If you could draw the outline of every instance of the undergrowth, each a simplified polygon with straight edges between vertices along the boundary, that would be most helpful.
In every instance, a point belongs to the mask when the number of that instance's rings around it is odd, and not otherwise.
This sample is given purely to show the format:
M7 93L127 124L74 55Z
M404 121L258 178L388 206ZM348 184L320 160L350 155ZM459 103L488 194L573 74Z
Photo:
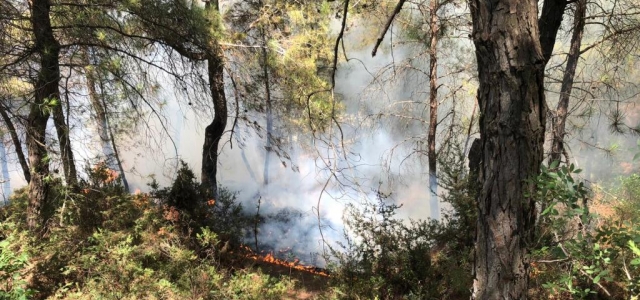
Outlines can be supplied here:
M277 279L250 268L234 270L227 264L240 235L235 234L242 225L241 207L235 203L233 193L223 189L215 205L203 197L191 171L185 165L179 172L176 182L169 188L161 189L156 185L150 194L130 194L124 191L113 172L101 166L87 170L90 177L81 182L78 189L68 189L58 182L52 184L52 200L46 206L46 230L40 234L33 234L26 229L25 216L27 197L25 190L16 192L11 204L0 211L0 299L257 299L284 299L294 287L295 281Z
M16 191L10 205L0 208L0 299L296 299L302 290L299 283L287 276L275 277L243 263L248 257L240 241L253 228L256 216L247 216L236 200L234 193L221 187L218 199L209 199L190 169L183 164L173 185L163 188L152 181L150 193L129 194L121 186L116 174L102 165L87 170L88 177L72 189L65 187L59 179L52 180L49 200L43 207L44 226L41 232L28 231L26 224L27 191ZM309 299L469 299L472 284L473 248L476 215L475 200L477 185L474 174L465 175L461 160L441 163L440 178L447 191L443 198L451 207L441 222L399 219L396 214L401 205L390 195L378 193L375 201L363 206L349 206L345 213L345 243L330 245L330 282ZM636 299L640 291L640 177L633 175L623 178L608 192L597 186L588 187L578 179L575 166L556 166L544 169L535 180L538 188L534 196L540 208L535 244L530 245L530 296L534 299Z

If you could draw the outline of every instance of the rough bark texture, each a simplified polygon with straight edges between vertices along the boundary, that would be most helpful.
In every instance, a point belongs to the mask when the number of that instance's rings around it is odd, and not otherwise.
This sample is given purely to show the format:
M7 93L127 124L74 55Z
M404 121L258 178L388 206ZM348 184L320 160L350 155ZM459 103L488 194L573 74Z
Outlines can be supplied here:
M218 153L218 149L219 143L226 127L228 115L223 76L224 75L223 54L220 48L217 44L213 44L207 59L209 86L214 108L214 119L205 129L205 140L203 145L201 179L209 196L215 199L217 198L217 182L216 177L217 173ZM219 10L218 1L211 1L206 3L206 9L210 9ZM215 40L210 43L217 43Z
M438 63L437 48L439 31L438 24L438 18L437 14L438 4L438 0L432 0L430 4L430 20L429 24L430 36L430 48L429 52L430 62L430 88L429 103L430 107L429 126L427 139L428 153L429 181L430 197L430 208L431 218L435 220L440 220L440 212L438 195L437 191L438 187L437 166L436 141L436 136L438 121L438 90L437 71Z
M478 99L481 117L479 122L481 137L482 161L479 178L482 185L478 200L478 219L473 299L526 299L528 284L528 270L527 245L532 238L535 219L535 207L533 199L525 197L525 193L532 193L535 187L527 181L538 174L543 155L546 107L543 84L545 60L539 37L537 14L537 0L470 0L470 6L473 24L473 39L476 49L479 79Z
M24 152L22 148L22 144L20 140L17 132L12 120L11 119L3 106L0 106L0 116L2 117L5 124L10 134L11 139L13 144L15 148L16 154L24 175L26 182L29 183L31 179L29 167Z
M71 146L69 131L69 127L66 123L64 113L62 108L62 104L59 100L57 105L54 106L52 112L55 127L59 143L59 147L61 155L61 159L62 163L66 182L68 186L77 186L77 174L73 152Z
M567 116L571 93L573 86L576 69L581 53L580 48L585 25L586 8L587 4L586 0L578 0L576 3L576 8L574 16L574 24L570 47L562 82L558 105L552 121L552 128L553 138L551 152L549 159L549 164L555 161L560 161L564 150L564 140Z
M53 36L50 17L50 5L48 0L33 0L31 4L31 20L35 41L35 50L40 60L40 68L35 86L35 95L34 100L30 107L30 111L27 121L27 144L31 169L31 180L29 184L29 199L27 211L27 223L29 228L33 230L43 225L41 211L48 198L49 186L45 178L49 175L49 166L45 141L45 133L49 112L45 107L48 99L61 99L58 86L60 78L59 57L60 46Z

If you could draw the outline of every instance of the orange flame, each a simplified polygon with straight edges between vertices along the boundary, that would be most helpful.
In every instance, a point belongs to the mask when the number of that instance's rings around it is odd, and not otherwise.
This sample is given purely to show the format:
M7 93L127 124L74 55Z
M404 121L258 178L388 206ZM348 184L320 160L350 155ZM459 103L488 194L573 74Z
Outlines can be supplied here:
M267 255L263 256L259 255L255 253L247 246L243 246L244 250L248 251L249 253L247 257L257 261L282 266L301 271L311 273L317 275L328 277L330 276L327 271L321 269L313 266L303 265L300 264L300 259L296 258L292 261L288 261L280 259L274 257L272 253L268 253Z

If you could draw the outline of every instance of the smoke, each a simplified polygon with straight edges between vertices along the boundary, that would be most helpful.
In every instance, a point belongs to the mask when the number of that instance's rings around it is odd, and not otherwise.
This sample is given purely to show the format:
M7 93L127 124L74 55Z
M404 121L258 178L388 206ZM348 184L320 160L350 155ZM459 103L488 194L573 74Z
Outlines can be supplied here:
M265 132L254 132L255 126L241 122L233 129L231 121L221 144L218 173L219 184L235 192L249 215L255 215L258 210L265 221L259 224L257 240L259 249L286 258L289 254L299 258L305 263L320 265L324 263L320 256L326 249L324 242L334 244L343 240L343 216L345 205L374 200L378 191L392 195L390 199L403 206L398 212L400 218L426 219L430 214L428 172L425 156L428 108L428 60L422 46L407 44L390 46L390 39L399 37L388 33L377 57L370 57L371 48L348 42L369 34L371 29L354 21L345 38L347 60L340 62L336 77L336 93L346 109L339 117L341 136L334 124L331 133L320 134L313 151L295 142L285 145L292 162L280 159L265 149ZM199 175L205 126L211 121L202 115L213 115L205 106L194 107L183 105L168 78L160 79L164 88L157 97L165 104L160 111L164 119L151 118L127 138L118 140L124 165L131 188L146 191L152 175L163 186L169 185L174 177L178 160L184 160ZM446 132L453 121L468 124L475 100L475 85L471 75L473 62L470 42L465 40L455 45L455 49L442 50L440 74L453 74L459 69L467 68L467 72L441 78L442 86L440 90L443 99L439 113L440 125L438 149L446 139L457 140ZM601 152L584 142L608 148L616 144L618 149L635 149L635 139L620 135L612 135L607 125L609 110L584 123L584 129L571 137L570 148L573 159L591 180L601 180L616 175L611 161L627 162L634 151L625 151L618 160L603 157ZM99 150L88 148L92 130L86 130L74 140L74 150L88 160ZM630 104L622 108L628 111L626 121L634 126L640 121L640 113ZM269 185L264 185L265 155L271 155ZM249 110L250 118L264 128L265 116ZM19 186L19 172L11 172L12 186ZM255 235L249 231L246 242L253 247Z

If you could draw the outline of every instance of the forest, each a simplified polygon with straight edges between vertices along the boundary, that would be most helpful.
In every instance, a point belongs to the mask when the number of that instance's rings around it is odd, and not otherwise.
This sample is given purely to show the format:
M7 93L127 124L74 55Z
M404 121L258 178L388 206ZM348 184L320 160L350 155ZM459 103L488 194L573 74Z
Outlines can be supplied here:
M9 0L0 2L0 299L522 299L640 299L640 106L640 2L631 0Z

